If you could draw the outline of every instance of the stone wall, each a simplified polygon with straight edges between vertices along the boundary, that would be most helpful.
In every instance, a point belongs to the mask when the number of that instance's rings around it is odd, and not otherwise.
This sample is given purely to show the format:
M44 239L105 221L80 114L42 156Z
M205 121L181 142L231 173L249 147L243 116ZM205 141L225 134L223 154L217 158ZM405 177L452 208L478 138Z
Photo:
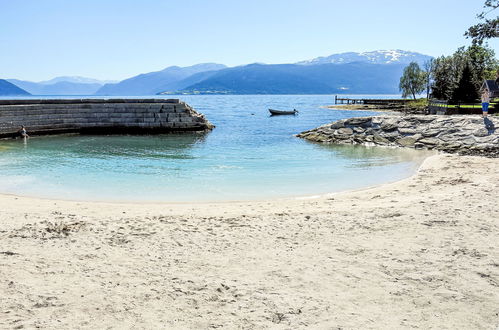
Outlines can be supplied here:
M469 154L482 153L493 155L499 155L499 132L496 128L499 123L498 117L483 118L479 116L455 116L410 115L406 116L382 116L353 118L337 121L296 135L311 141L327 143L375 145L386 146L395 146L422 149L420 148L442 150L448 152L456 152Z
M67 100L59 99L55 100L0 100L0 138L11 137L23 124L30 135L63 133L70 132L97 133L158 133L180 131L197 131L208 130L214 127L203 115L197 112L185 103L175 99L77 99Z

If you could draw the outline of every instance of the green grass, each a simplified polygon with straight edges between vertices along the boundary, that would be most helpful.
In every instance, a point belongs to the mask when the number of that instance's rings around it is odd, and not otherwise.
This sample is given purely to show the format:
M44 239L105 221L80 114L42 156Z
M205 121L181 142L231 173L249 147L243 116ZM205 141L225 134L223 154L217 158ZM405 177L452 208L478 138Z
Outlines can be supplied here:
M429 101L425 98L418 98L420 99L412 100L406 103L407 106L412 107L424 107L428 106Z

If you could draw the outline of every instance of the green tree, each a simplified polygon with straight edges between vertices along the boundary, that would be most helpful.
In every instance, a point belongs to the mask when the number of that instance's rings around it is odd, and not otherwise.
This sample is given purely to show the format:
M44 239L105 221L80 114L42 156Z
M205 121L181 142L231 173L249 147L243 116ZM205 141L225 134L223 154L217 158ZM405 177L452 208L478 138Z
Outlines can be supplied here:
M433 57L432 59L429 60L424 62L423 66L425 78L425 86L427 98L428 99L430 98L430 94L432 81L432 77L431 73L433 69L434 61Z
M473 81L473 75L471 70L470 65L466 65L464 68L459 81L457 87L453 92L452 101L472 103L479 99L478 90L475 83Z
M456 72L456 64L452 56L444 57L446 56L442 56L435 59L433 63L431 74L432 78L431 95L434 98L444 100L448 100L452 98L453 92L457 85L457 78L458 72Z
M404 70L402 77L400 79L399 89L402 91L402 98L412 95L415 100L416 98L416 94L420 94L425 90L426 82L426 76L424 70L423 72L416 62L411 62Z
M473 45L482 45L485 39L487 39L499 37L499 15L494 18L487 18L485 17L499 7L499 0L486 0L484 6L484 11L476 16L481 20L485 21L472 26L465 32L465 36L472 39Z
M461 47L451 56L442 56L434 60L431 70L431 96L434 98L447 100L454 99L461 99L455 90L466 81L470 79L477 93L484 79L493 79L495 71L497 70L499 63L495 56L494 51L486 46L473 45L467 48ZM464 71L467 66L470 71L471 78L465 77L465 80L463 80Z
M484 79L493 79L495 72L499 67L499 61L495 57L495 52L486 45L484 46L474 45L469 47L466 51L466 61L470 66L472 72L474 84L479 88L483 82Z

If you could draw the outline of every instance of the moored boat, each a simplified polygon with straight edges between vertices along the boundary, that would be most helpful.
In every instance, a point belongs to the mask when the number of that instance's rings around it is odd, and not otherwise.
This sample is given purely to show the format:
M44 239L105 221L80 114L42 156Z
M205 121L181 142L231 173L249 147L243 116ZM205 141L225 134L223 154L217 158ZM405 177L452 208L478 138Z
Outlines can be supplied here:
M295 109L291 110L293 111L278 110L272 109L268 109L271 115L295 115L299 112Z

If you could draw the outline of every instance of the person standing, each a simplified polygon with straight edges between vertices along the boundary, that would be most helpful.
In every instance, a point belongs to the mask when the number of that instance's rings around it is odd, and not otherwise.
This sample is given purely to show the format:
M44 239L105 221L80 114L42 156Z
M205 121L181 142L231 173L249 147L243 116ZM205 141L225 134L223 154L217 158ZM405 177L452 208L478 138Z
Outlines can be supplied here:
M482 106L482 114L484 118L487 117L488 113L488 109L490 101L490 98L489 93L487 89L484 89L482 92L481 96Z
M25 126L21 126L21 127L18 131L18 135L21 137L25 138L29 138L29 136L26 131Z

